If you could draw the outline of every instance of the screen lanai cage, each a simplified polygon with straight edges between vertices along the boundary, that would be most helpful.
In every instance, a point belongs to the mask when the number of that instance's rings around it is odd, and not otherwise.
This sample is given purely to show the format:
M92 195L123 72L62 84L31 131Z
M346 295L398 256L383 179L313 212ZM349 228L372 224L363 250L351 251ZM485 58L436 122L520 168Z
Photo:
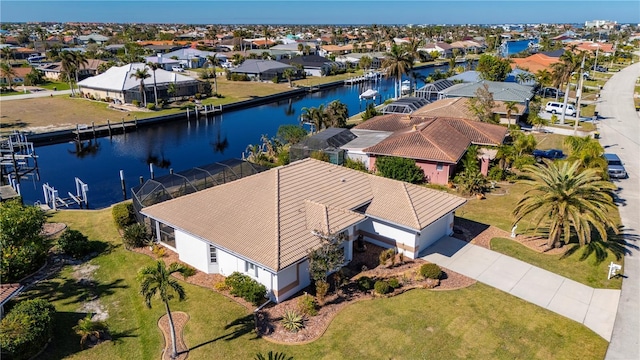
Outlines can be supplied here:
M197 167L148 180L142 184L131 189L133 204L137 219L140 223L144 223L144 218L139 212L145 207L175 198L229 182L267 170L267 168L239 159L229 159L224 161Z
M309 137L298 143L291 146L290 151L290 161L294 161L310 157L312 152L317 151L321 151L325 153L329 156L329 162L339 165L344 164L345 151L339 148L358 137L348 129L340 128L329 128Z

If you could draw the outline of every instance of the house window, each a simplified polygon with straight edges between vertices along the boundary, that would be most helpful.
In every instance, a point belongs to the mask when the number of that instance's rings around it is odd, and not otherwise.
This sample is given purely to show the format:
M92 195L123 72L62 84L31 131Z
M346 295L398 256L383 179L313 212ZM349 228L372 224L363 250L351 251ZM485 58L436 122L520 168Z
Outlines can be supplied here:
M259 276L258 275L258 267L254 264L250 262L246 261L245 264L245 273L246 273L255 277Z
M436 168L437 171L442 171L444 167L443 163L437 163Z
M209 251L210 259L210 263L213 264L217 263L217 250L213 245L209 245Z

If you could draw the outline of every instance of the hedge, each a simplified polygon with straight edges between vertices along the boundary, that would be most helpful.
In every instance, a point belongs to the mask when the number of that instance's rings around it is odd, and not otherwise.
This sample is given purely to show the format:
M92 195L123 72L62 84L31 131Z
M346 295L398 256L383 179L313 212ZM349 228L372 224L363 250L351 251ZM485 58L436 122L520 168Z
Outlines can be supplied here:
M0 346L2 349L2 358L18 360L27 359L32 357L45 347L52 335L52 327L53 317L55 313L55 307L47 301L43 299L34 299L20 302L10 311L0 324Z

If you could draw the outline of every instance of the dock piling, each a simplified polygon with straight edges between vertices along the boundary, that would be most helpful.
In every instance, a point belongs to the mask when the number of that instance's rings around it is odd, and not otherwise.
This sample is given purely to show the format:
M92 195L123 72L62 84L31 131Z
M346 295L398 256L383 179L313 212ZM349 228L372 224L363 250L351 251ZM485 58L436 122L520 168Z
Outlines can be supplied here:
M107 119L107 121L108 131L110 138L112 134L111 129L111 125L109 119Z
M120 170L120 175L121 185L123 196L123 200L126 200L126 188L124 176L124 171L122 170Z
M143 176L141 176L140 175L139 180L140 185L143 185L144 181Z
M94 140L96 138L95 123L96 122L92 121L92 128L93 136Z

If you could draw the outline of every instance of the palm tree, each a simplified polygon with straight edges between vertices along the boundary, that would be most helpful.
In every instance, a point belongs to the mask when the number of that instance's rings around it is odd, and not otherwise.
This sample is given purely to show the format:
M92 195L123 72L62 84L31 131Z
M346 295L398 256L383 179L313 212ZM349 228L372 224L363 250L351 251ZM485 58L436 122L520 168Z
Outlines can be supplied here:
M61 68L61 72L64 78L66 78L69 83L72 95L75 95L73 84L73 79L74 79L72 75L75 71L76 63L74 54L67 50L63 50L65 51L60 52Z
M536 232L543 224L548 227L548 240L547 244L549 248L559 247L562 243L569 243L573 231L581 246L591 242L592 229L595 229L603 241L607 241L607 231L610 227L616 234L618 230L616 225L608 213L616 209L611 192L616 189L615 185L602 179L593 168L579 171L580 161L563 161L555 163L545 159L543 164L525 166L524 171L532 176L534 180L525 180L524 183L532 187L524 195L513 210L514 225L527 216L533 216L532 220L536 225Z
M266 356L261 353L257 353L254 360L293 360L295 359L291 356L286 355L285 353L269 351Z
M171 274L179 273L186 277L188 270L184 265L177 263L172 263L167 268L163 260L158 260L155 265L150 265L141 269L138 274L140 281L140 293L144 298L146 306L151 308L151 299L156 296L165 304L170 330L172 345L172 358L177 357L177 349L175 329L169 305L169 301L177 294L179 301L185 300L186 296L185 290Z
M293 87L292 83L292 79L295 74L295 70L291 69L293 68L288 68L283 71L282 75L288 80L290 89L292 87Z
M564 141L564 145L568 150L568 155L567 160L572 161L579 160L582 165L578 168L581 170L585 168L591 168L596 170L600 176L606 179L608 176L606 159L603 157L604 149L598 141L589 136L585 137L575 136L567 136Z
M319 132L325 126L326 120L324 109L324 104L320 104L318 108L311 107L311 108L304 107L300 110L302 110L302 119L309 123L314 127L313 132Z
M16 72L10 64L6 62L1 62L0 65L0 74L1 72L3 78L7 78L6 79L8 83L9 89L11 89L13 85L13 80L16 76Z
M107 330L107 327L105 323L101 321L92 321L92 314L87 314L84 318L79 320L77 324L72 329L81 337L80 342L81 348L85 348L84 347L87 341L93 337L99 340L104 337Z
M145 68L137 68L134 72L130 74L129 78L134 78L140 81L140 85L139 86L143 101L143 106L146 106L146 95L144 83L144 80L152 76L148 73L147 67L143 67Z
M342 128L346 127L348 116L348 110L347 105L343 103L339 100L335 100L330 102L325 111L326 127L337 127Z
M213 79L214 79L214 85L215 93L218 94L217 79L217 67L220 63L220 59L217 58L217 54L215 54L211 56L207 56L207 61L213 68L213 70L211 74Z
M395 90L395 97L398 98L398 94L401 84L402 75L407 74L413 65L413 59L409 53L401 46L394 43L389 52L385 53L385 58L382 64L382 67L387 77L395 77L397 82Z
M161 68L160 64L151 62L147 64L152 71L153 73L154 92L155 106L157 109L158 105L157 87L156 78L156 71L160 68Z
M518 111L518 109L516 105L518 103L515 101L505 101L504 104L505 104L506 112L508 123L508 129L512 128L511 127L511 117L513 113Z
M79 81L79 71L82 66L88 64L88 60L86 56L81 52L79 51L75 51L77 52L73 52L73 58L75 77L75 83L77 84Z
M3 59L10 63L13 58L14 52L13 48L9 46L5 46L0 49L0 53Z

